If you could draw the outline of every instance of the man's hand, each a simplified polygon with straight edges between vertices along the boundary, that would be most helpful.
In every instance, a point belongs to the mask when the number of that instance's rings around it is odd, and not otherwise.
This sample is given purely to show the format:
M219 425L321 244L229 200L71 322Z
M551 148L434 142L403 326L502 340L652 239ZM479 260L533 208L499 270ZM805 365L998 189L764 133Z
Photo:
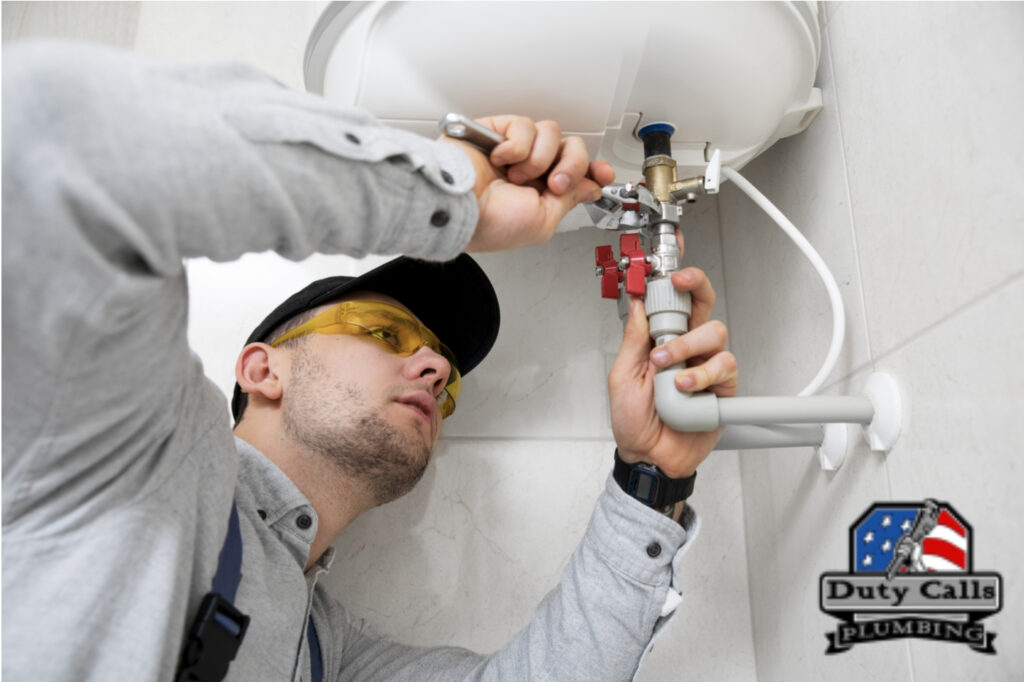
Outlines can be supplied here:
M690 476L712 450L722 431L685 433L672 430L659 418L654 405L654 376L661 368L685 361L688 366L675 377L675 387L688 392L709 390L719 396L733 396L737 388L737 365L733 355L724 350L727 338L726 326L717 321L709 321L715 294L704 272L692 267L673 273L672 282L678 291L690 291L692 296L691 331L653 350L643 303L638 297L631 298L628 318L620 351L608 377L612 427L620 458L627 462L643 461L655 465L671 479Z
M534 122L528 118L516 116L495 116L477 121L503 135L507 140L496 146L488 158L474 146L452 139L448 140L460 145L473 162L478 177L474 189L479 202L480 215L475 234L467 246L466 252L498 251L543 243L550 239L560 221L568 211L581 202L599 200L602 186L614 181L614 172L607 162L591 162L581 137L563 137L559 126L553 121Z

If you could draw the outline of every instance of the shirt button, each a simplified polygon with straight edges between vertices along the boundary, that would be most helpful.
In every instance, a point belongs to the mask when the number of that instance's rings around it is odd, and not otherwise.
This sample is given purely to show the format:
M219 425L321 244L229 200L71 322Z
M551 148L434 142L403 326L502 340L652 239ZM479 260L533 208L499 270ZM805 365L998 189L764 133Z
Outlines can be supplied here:
M306 514L301 514L296 520L296 524L300 529L305 530L311 527L312 523L312 520L310 516Z
M258 508L257 513L261 520L266 520L267 516L267 513L263 510Z
M454 180L453 176L449 172L442 170L440 174L444 182L448 184L453 184Z
M654 558L658 557L661 553L662 549L660 544L657 542L652 542L647 546L646 551L649 557Z
M355 135L351 133L346 133L345 136L346 139L353 144L357 145L361 144L361 140Z
M448 224L450 217L446 211L442 210L438 210L431 216L430 221L433 226L438 227L442 227Z

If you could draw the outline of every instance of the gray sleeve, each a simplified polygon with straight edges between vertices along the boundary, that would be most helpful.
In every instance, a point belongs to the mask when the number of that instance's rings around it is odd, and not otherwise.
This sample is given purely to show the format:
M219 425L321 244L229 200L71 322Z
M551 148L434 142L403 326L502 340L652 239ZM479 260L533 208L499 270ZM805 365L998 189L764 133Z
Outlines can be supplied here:
M358 682L396 680L448 682L452 680L609 681L631 680L661 620L664 603L673 579L674 564L693 539L683 527L626 496L611 478L599 499L585 535L567 565L559 585L539 604L529 625L504 648L488 656L453 647L424 648L408 647L378 636L361 623L351 620L338 606L333 609L331 624L334 640L340 650L326 666L339 680Z
M365 111L338 108L319 97L290 90L248 66L233 63L177 64L93 46L41 42L17 45L4 51L4 184L34 184L32 195L5 191L5 213L12 210L16 226L22 217L49 222L62 218L60 203L74 203L78 229L87 231L94 247L106 258L121 258L159 275L179 272L182 258L200 256L227 261L248 252L270 250L296 260L318 251L353 255L401 253L426 259L445 260L455 257L471 237L477 216L471 164L457 147L380 125ZM440 228L431 219L441 211L449 217Z
M158 451L197 402L188 392L202 383L202 373L186 344L187 296L183 258L233 259L247 252L272 250L294 260L314 253L400 253L438 261L456 256L472 236L477 216L472 165L457 147L381 126L364 112L339 109L318 97L290 90L250 68L240 64L176 64L85 44L42 42L14 44L3 52L3 429L5 526L32 508L44 510L40 523L80 506L116 481L135 495L160 466L175 465ZM187 423L201 429L212 420L192 413Z

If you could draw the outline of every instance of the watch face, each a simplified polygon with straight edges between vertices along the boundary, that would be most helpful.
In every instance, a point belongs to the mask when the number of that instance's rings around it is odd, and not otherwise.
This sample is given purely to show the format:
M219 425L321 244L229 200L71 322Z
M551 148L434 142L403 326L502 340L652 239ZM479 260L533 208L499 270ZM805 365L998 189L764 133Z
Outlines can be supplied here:
M629 487L629 494L640 501L649 506L653 504L657 493L658 485L658 480L655 475L650 472L639 469L634 469L630 476Z

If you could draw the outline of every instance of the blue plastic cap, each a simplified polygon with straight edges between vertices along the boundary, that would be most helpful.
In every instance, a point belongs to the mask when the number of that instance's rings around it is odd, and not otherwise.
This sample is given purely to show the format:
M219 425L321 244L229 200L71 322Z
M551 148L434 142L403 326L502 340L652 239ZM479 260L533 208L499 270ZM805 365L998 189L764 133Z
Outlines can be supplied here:
M666 132L671 136L675 131L675 127L667 122L656 122L645 125L636 132L641 141L647 134L654 132Z

